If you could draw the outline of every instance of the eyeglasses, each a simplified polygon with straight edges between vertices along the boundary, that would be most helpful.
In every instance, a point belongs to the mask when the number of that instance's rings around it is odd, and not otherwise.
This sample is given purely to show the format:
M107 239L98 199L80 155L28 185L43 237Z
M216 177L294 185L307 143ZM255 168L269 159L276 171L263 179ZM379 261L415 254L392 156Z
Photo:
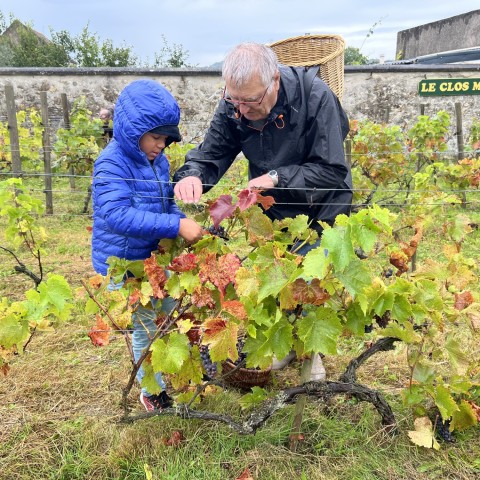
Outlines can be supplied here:
M263 94L258 100L246 101L238 101L234 100L228 96L226 90L226 85L224 88L222 99L229 103L233 105L237 108L241 105L250 106L256 106L261 105L270 87L273 82L273 79L267 87Z

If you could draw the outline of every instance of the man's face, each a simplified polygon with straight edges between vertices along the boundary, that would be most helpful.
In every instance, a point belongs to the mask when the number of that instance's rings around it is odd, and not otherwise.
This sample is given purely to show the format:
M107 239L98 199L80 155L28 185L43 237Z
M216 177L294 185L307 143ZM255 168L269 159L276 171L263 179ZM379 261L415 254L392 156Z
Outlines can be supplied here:
M154 133L146 132L141 138L139 144L140 148L146 155L149 160L152 161L165 149L167 137L166 135L152 134Z
M234 105L247 120L254 121L267 118L270 112L276 103L278 94L279 84L279 73L272 80L269 85L264 85L259 77L255 77L249 82L240 88L233 86L226 82L225 99Z

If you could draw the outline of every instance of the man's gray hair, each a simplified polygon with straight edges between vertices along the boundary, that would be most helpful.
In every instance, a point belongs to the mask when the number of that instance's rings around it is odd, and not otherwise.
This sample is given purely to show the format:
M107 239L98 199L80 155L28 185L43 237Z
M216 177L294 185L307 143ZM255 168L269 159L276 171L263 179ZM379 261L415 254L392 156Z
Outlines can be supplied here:
M262 44L251 42L247 42L238 45L228 52L225 58L222 69L222 75L224 80L238 88L242 88L247 83L255 76L259 76L265 88L270 85L278 69L278 60L274 51L269 47Z

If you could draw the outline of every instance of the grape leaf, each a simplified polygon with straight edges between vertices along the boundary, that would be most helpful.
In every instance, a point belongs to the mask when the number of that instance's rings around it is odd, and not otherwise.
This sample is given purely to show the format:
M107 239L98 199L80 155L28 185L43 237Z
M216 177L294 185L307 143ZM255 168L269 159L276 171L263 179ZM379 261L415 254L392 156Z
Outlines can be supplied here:
M440 445L436 440L434 436L433 428L431 420L427 417L420 417L415 419L414 424L415 430L408 431L408 435L413 443L420 446L427 448L432 448L436 450L440 450Z
M88 335L90 338L93 345L98 346L104 346L109 344L109 339L110 329L109 325L104 322L100 314L96 314L96 324L89 329Z
M151 358L152 365L155 372L174 373L178 373L181 369L184 362L187 361L190 355L189 341L187 336L176 332L171 332L166 337L157 339L152 343L151 348L152 353Z
M155 254L153 254L144 261L144 266L145 272L148 276L148 279L153 291L153 295L155 298L162 299L168 294L164 291L164 287L167 281L167 276L163 267L160 266L157 262L157 258Z
M314 278L322 279L326 276L327 269L331 262L331 257L328 256L328 252L325 251L324 247L319 247L309 251L305 256L303 262L303 270L302 277L306 279L306 280L310 280Z
M348 267L345 271L336 273L337 278L341 281L350 294L354 297L368 286L372 284L372 276L369 268L362 260L355 259L349 263Z
M260 301L271 295L275 298L285 286L294 280L294 275L300 273L297 269L295 262L282 258L278 259L274 259L268 266L258 273L259 286L258 295L258 301Z
M257 192L251 189L244 189L239 193L238 198L237 206L239 207L240 211L244 211L245 210L256 203L257 203Z
M228 284L235 282L235 275L240 266L240 260L235 254L228 253L217 258L215 254L208 254L205 258L203 263L201 264L199 274L200 280L203 282L209 281L219 288L220 291L224 294Z
M232 204L232 195L222 195L213 202L209 203L209 211L214 227L218 227L220 225L221 221L232 216L236 208L236 204Z
M227 321L220 317L214 317L206 320L203 324L204 331L203 344L208 345L211 359L214 362L220 361L228 359L236 361L238 357L238 353L236 345L238 334L238 325L232 321Z
M256 207L253 207L242 213L241 218L244 220L248 235L248 240L250 245L262 245L266 242L274 239L274 232L271 220L264 214L260 208Z
M435 391L434 400L440 412L441 416L443 420L449 419L453 414L454 412L459 410L459 408L449 391L444 385L440 384L436 386Z
M278 320L265 332L265 336L273 347L272 349L274 354L279 359L283 358L291 351L293 342L293 327L284 316Z
M352 260L357 258L354 250L350 236L350 229L348 228L334 228L328 229L323 231L321 246L327 249L329 257L331 257L331 261L337 272L343 272Z
M181 272L192 270L197 267L197 256L192 253L184 253L179 256L174 258L171 263L168 267L168 270L174 271Z
M298 321L298 335L304 344L306 352L329 354L337 354L337 344L338 338L342 330L342 326L337 314L333 309L324 306L317 308L315 312L311 312L306 316L302 318Z
M478 420L477 415L473 408L471 403L463 399L458 406L458 410L453 412L451 424L450 423L451 430L456 430L461 431L478 424Z

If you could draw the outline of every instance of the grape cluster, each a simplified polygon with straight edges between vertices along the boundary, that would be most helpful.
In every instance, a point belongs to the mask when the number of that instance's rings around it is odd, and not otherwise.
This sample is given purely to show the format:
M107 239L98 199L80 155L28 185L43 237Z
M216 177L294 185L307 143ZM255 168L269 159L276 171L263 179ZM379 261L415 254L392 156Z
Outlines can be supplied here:
M435 423L435 432L439 439L449 443L454 443L455 439L450 431L450 420L443 421L440 415L437 415Z
M212 235L217 236L225 240L229 240L228 234L226 232L223 226L220 226L216 227L212 225L206 230Z
M217 372L217 367L216 363L212 362L209 351L208 346L202 345L199 348L200 352L200 356L202 364L208 377L211 379L215 377Z
M246 355L247 354L242 351L244 346L244 338L240 336L237 340L236 346L238 353L238 357L234 364L237 365L244 361L246 359Z

